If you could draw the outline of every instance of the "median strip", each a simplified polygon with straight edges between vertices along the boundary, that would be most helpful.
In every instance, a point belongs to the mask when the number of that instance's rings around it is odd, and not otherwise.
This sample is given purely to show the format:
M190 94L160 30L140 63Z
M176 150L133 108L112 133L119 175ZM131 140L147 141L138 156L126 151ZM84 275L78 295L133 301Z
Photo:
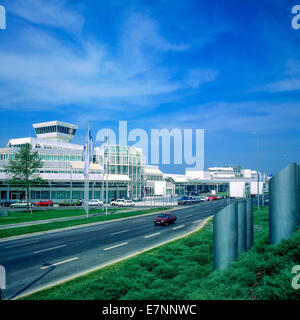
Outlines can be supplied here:
M75 258L72 258L62 261L46 266L41 267L40 269L44 270L45 269L56 266L62 264L73 261L79 259L78 257L73 257Z
M124 242L126 243L123 243L110 247L104 249L105 251L110 250L114 248L115 248L129 244L127 243L129 242Z

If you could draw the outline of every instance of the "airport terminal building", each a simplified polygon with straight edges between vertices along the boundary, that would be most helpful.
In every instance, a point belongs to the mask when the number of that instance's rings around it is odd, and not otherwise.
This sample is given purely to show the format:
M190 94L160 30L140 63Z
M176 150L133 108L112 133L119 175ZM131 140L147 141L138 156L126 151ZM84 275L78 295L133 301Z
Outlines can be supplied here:
M193 192L208 192L213 189L219 192L228 191L229 181L255 181L257 176L255 171L249 170L243 170L239 167L220 167L211 168L207 171L188 171L183 175L165 174L156 166L147 165L141 149L131 146L108 145L104 144L100 147L95 147L89 173L90 193L89 197L99 199L106 198L106 184L108 184L108 199L127 197L136 200L143 198L150 195L162 196L180 194L187 194ZM25 189L9 186L4 168L14 156L19 147L25 144L32 144L33 151L37 151L44 164L39 173L44 183L32 187L30 191L30 199L34 201L45 199L50 199L55 202L84 199L84 177L83 173L84 163L82 158L83 146L71 142L77 130L77 125L59 121L52 121L34 124L33 127L36 134L36 138L29 137L10 140L5 148L0 148L0 200L10 200L23 199L25 195ZM103 174L103 165L108 157L108 174Z

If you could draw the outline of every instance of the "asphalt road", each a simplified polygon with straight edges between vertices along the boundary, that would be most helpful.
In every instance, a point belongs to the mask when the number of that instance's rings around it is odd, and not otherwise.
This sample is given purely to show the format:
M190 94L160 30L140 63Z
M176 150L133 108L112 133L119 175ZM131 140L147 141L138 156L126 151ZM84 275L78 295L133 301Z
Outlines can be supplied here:
M227 205L227 200L219 200L217 201L190 205L175 211L177 218L177 223L165 227L161 226L154 226L153 220L157 213L145 216L128 218L120 221L116 220L107 222L84 226L74 229L59 231L15 239L0 241L0 264L6 268L6 290L2 291L2 299L13 299L21 295L98 267L105 265L173 239L197 229L204 219L215 214L221 209Z

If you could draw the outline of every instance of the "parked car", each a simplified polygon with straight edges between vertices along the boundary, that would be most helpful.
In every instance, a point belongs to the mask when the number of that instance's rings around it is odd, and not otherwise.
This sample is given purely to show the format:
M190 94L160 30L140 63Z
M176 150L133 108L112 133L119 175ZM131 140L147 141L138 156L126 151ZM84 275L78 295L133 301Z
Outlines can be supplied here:
M6 201L2 201L0 204L1 207L10 207L12 203L13 204L18 202L18 200L8 200Z
M124 199L113 199L110 203L111 206L118 206L119 203L125 201Z
M190 197L184 196L186 197L183 197L179 199L178 200L178 205L180 205L193 204L194 202L194 200Z
M89 199L88 205L91 206L102 206L103 204L103 202L101 200L97 199L91 199L90 201Z
M172 213L161 213L163 214L159 214L154 220L154 224L155 226L159 225L163 225L165 226L174 223L177 219L177 217Z
M28 205L27 201L23 200L22 200L20 201L19 201L10 205L10 208L27 208L29 204L29 207L32 207L33 205L30 201Z
M82 201L80 200L75 200L77 201L71 200L73 201L67 200L64 201L59 203L59 206L80 206L82 205Z
M115 201L111 201L111 205L113 206L126 207L135 206L135 204L132 200L118 199Z
M207 200L208 201L210 201L217 200L216 196L209 196Z
M201 201L202 200L198 197L190 197L194 204L195 203L200 203Z
M34 202L33 205L36 206L53 206L53 201L49 200L42 200L40 201Z
M134 207L135 205L135 203L131 200L125 200L125 201L128 207L129 206Z

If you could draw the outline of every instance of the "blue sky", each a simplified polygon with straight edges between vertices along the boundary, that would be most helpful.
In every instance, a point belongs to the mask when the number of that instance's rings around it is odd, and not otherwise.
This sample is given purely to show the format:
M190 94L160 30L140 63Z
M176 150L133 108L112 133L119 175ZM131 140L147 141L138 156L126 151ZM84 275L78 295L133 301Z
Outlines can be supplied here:
M117 128L119 120L127 120L129 129L140 128L147 130L158 128L205 129L205 166L239 164L246 168L256 168L256 139L250 132L259 131L260 142L259 165L264 172L275 173L291 162L299 160L300 152L300 30L294 30L291 26L293 1L265 0L256 1L224 0L215 1L193 0L154 0L150 1L118 0L101 1L97 0L74 1L60 0L0 0L7 10L7 30L0 30L0 143L3 147L10 138L33 136L32 122L59 120L79 124L79 130L74 142L82 143L89 122L94 134L101 128ZM164 171L182 173L185 166L160 166Z

